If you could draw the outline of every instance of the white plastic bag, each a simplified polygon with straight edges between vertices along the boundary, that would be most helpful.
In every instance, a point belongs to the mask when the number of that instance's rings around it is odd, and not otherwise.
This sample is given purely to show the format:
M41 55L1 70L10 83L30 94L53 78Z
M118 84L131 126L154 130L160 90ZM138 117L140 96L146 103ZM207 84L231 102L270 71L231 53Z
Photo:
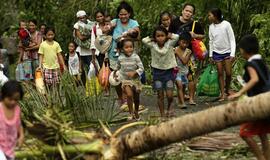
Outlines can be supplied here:
M2 64L0 64L0 85L3 86L5 82L9 81L8 80L8 78L4 75L3 71L4 65Z
M88 73L88 79L90 79L96 77L98 74L99 69L100 71L100 67L97 61L95 61L95 64L91 62L90 65Z
M0 160L6 160L6 157L2 150L0 150Z

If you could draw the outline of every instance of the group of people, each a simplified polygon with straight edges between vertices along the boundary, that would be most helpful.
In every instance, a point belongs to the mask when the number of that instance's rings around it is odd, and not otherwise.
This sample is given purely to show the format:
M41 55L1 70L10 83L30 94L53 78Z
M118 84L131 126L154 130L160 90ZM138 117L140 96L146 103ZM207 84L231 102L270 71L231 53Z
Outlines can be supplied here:
M43 69L44 80L47 85L54 85L60 83L60 75L61 69L66 70L78 80L84 81L85 73L89 68L90 64L101 65L105 63L109 64L112 73L115 80L121 81L120 85L115 86L116 92L118 96L120 105L126 101L132 118L138 120L139 116L138 112L140 103L140 93L142 89L141 78L144 72L144 67L139 55L140 47L140 30L139 23L133 19L133 9L127 2L121 2L117 10L117 18L115 19L101 11L95 12L95 22L90 21L87 17L86 12L81 10L76 13L78 21L74 26L74 40L68 44L68 48L69 52L66 64L59 43L54 40L55 32L53 28L42 25L39 33L36 29L38 23L34 20L30 20L27 27L26 22L20 21L20 29L18 32L20 39L19 49L20 53L18 63L23 64L24 76L23 80L33 80L35 69ZM188 87L189 95L189 105L196 105L195 99L196 81L195 77L196 67L195 59L191 46L192 39L204 39L205 35L204 30L199 22L194 22L193 17L195 13L195 5L187 3L183 7L181 16L172 18L171 14L167 12L161 13L159 24L154 30L153 35L143 38L142 43L151 50L151 67L153 79L153 88L157 93L157 101L161 116L171 116L173 113L172 108L174 86L177 86L179 105L182 109L186 107L185 101L186 91L185 87ZM230 94L230 85L232 70L232 62L234 61L236 46L233 30L229 22L223 19L221 9L215 8L208 11L208 18L211 23L209 30L209 56L216 65L218 72L221 93L219 99L220 101L224 100L227 95L229 99L237 98L246 93L251 97L270 90L269 80L270 76L269 70L259 54L259 44L257 38L253 35L247 35L243 37L239 43L240 52L246 60L244 79L246 83L240 91L234 94ZM23 96L23 90L19 83L15 81L8 81L1 89L0 118L0 158L3 154L9 160L14 158L14 148L18 139L20 145L23 141L23 130L20 123L20 110L18 106L18 102ZM262 120L241 125L241 129L240 134L250 147L259 160L270 160L270 148L268 142L267 134L270 130L269 124ZM262 149L261 151L252 137L258 134L262 142ZM167 98L167 110L165 113L164 100L165 94ZM224 71L226 76L224 81Z

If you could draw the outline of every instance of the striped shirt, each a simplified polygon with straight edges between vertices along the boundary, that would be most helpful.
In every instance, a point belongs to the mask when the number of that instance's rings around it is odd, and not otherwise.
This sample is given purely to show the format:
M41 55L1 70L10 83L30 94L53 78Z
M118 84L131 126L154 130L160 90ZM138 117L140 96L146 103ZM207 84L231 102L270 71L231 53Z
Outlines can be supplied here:
M139 76L140 77L144 71L144 68L141 60L139 56L135 53L134 53L130 56L129 57L122 53L118 58L117 68L120 72L122 80L134 80L138 78L129 78L127 75L128 72L132 72L136 71Z

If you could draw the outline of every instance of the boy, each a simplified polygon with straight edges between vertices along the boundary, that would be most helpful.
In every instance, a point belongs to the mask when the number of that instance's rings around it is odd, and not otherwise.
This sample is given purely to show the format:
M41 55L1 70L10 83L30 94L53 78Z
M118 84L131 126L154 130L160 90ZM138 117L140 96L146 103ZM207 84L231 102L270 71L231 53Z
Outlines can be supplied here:
M175 50L177 64L177 68L178 72L176 76L176 84L178 92L179 107L183 109L187 107L186 106L184 100L184 89L183 85L187 85L188 83L188 79L187 77L189 72L189 68L188 64L191 59L191 55L192 51L188 48L191 42L192 37L191 37L190 33L186 32L183 32L179 37L178 45L179 45Z
M245 65L245 72L243 78L246 83L240 91L233 95L229 96L229 99L236 98L246 93L249 97L258 95L259 94L270 91L270 73L268 68L266 64L263 60L261 55L258 54L259 50L259 44L257 38L253 35L246 35L240 40L239 45L240 51L242 55L247 61ZM240 135L243 139L248 145L258 160L270 160L270 148L267 136L268 133L270 133L270 125L269 120L260 120L251 122L240 125ZM259 147L253 137L257 135L260 138L262 146L262 151Z

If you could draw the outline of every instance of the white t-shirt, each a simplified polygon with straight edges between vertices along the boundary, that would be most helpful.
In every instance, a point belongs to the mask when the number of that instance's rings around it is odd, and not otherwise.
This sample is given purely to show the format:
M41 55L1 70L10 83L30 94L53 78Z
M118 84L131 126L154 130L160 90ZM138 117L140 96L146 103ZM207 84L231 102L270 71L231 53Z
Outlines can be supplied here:
M94 25L92 29L91 40L91 49L95 49L95 55L97 55L98 56L100 52L97 48L96 50L95 43L96 38L100 36L101 35L103 35L102 31L98 23L96 25L96 33L95 35L94 28L95 27Z
M211 58L213 54L213 51L219 53L217 54L221 54L230 53L231 58L232 57L235 57L236 44L235 39L234 33L230 23L228 21L224 20L221 23L217 24L211 24L209 27L209 47L210 52L209 54Z
M76 53L77 51L80 55L81 56L87 56L92 55L91 49L87 49L79 46L76 48ZM79 29L79 26L84 28L89 26L90 28L90 25L86 25L84 22L78 21L78 22L74 24L74 29L78 29ZM88 20L86 21L89 23L90 23L94 24L95 23ZM76 36L75 34L75 30L74 31L74 36ZM92 29L92 26L91 27Z
M71 75L78 75L80 72L80 64L78 55L75 53L75 55L71 56L70 54L68 62L69 67L69 71Z

